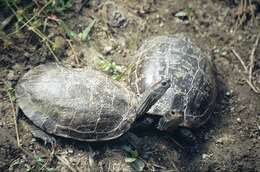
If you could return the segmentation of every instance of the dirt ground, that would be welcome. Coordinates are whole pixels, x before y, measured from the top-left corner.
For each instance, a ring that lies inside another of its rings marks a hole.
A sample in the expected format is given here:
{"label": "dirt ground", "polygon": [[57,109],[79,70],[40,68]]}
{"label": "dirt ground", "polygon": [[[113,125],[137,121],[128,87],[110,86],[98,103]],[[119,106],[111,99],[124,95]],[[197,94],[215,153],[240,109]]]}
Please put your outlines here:
{"label": "dirt ground", "polygon": [[[59,59],[67,63],[77,66],[93,65],[96,58],[101,57],[112,59],[118,64],[125,65],[133,64],[135,60],[134,55],[143,40],[155,35],[169,35],[177,33],[187,33],[193,37],[199,47],[209,53],[215,66],[218,89],[218,97],[213,115],[208,123],[198,129],[192,130],[197,140],[196,145],[187,145],[183,140],[173,133],[161,133],[157,131],[132,131],[140,138],[141,142],[136,162],[132,163],[124,161],[129,155],[129,144],[124,141],[115,141],[91,144],[57,138],[58,145],[55,149],[55,153],[51,155],[51,149],[32,137],[30,133],[22,123],[19,124],[19,133],[24,149],[30,153],[26,153],[16,146],[16,135],[13,117],[13,108],[7,93],[7,84],[14,88],[19,78],[32,67],[55,60],[46,47],[39,41],[35,35],[28,31],[18,39],[13,40],[14,45],[7,48],[0,44],[0,146],[0,171],[49,171],[53,170],[60,171],[132,171],[136,170],[149,171],[245,171],[255,172],[260,171],[260,95],[253,90],[245,80],[249,78],[239,60],[232,51],[237,52],[246,65],[250,65],[250,55],[260,30],[260,1],[252,1],[252,5],[242,11],[237,1],[219,0],[199,0],[195,1],[183,0],[141,0],[129,1],[125,0],[105,1],[91,1],[80,10],[76,9],[70,11],[66,17],[66,22],[76,31],[80,31],[94,19],[97,19],[88,43],[76,43],[70,46],[65,42],[60,50],[56,52]],[[257,45],[255,53],[255,59],[252,77],[254,85],[260,86],[260,45]],[[54,39],[64,39],[64,35],[58,33],[57,28],[52,28],[46,32],[54,32]],[[38,159],[32,158],[31,155],[37,155]],[[244,14],[245,20],[240,17]]]}

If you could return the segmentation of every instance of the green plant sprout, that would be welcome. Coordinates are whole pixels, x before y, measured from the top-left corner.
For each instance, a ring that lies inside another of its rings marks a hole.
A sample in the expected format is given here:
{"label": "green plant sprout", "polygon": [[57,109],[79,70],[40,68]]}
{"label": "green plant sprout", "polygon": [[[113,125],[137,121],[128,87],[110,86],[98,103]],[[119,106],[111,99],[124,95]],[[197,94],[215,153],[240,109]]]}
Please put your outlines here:
{"label": "green plant sprout", "polygon": [[139,156],[138,152],[136,151],[138,150],[134,150],[130,147],[126,145],[125,145],[122,147],[125,152],[126,152],[127,156],[125,159],[125,162],[129,163],[134,170],[140,172],[138,171],[143,171],[145,166],[144,162],[143,162]]}
{"label": "green plant sprout", "polygon": [[72,39],[80,41],[87,41],[89,37],[89,35],[93,28],[96,22],[95,18],[83,31],[77,34],[77,33],[73,31],[66,25],[64,21],[60,20],[59,23],[63,29],[70,39]]}
{"label": "green plant sprout", "polygon": [[102,69],[102,71],[107,73],[112,76],[112,79],[117,80],[121,80],[125,74],[127,70],[127,68],[125,66],[116,64],[114,61],[103,58],[99,58],[98,62],[98,66],[101,71]]}

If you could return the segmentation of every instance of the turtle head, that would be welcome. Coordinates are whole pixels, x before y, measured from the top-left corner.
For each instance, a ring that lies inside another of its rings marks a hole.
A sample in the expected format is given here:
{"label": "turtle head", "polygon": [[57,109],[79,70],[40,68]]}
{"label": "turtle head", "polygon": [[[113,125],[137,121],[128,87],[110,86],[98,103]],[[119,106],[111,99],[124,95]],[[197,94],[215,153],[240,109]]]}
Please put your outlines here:
{"label": "turtle head", "polygon": [[160,81],[154,84],[142,94],[139,102],[139,106],[137,108],[137,118],[141,116],[141,115],[145,113],[161,98],[170,87],[171,85],[171,80],[167,78],[168,79],[163,79]]}
{"label": "turtle head", "polygon": [[167,131],[174,131],[180,124],[184,122],[184,114],[181,112],[176,111],[174,110],[170,110],[172,111],[167,111],[162,118],[161,117],[158,123],[157,129],[161,130],[162,131],[166,130]]}

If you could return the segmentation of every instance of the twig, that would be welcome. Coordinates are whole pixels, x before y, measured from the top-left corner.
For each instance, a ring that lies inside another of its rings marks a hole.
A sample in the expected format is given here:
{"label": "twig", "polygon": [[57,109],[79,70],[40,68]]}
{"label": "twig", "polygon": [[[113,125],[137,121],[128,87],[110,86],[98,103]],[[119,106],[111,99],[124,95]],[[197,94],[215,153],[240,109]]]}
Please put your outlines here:
{"label": "twig", "polygon": [[47,153],[51,155],[49,156],[48,157],[48,158],[44,164],[41,168],[40,171],[44,171],[44,170],[48,164],[52,161],[55,154],[55,150],[52,146],[52,151],[50,152],[44,148]]}
{"label": "twig", "polygon": [[11,22],[15,15],[13,14],[11,15],[4,20],[1,24],[0,26],[0,30],[2,30],[7,26],[8,26],[10,22]]}
{"label": "twig", "polygon": [[61,64],[60,60],[58,58],[54,52],[53,51],[49,43],[46,41],[45,43],[48,48],[56,61],[56,63]]}
{"label": "twig", "polygon": [[252,0],[249,0],[249,4],[250,8],[249,6],[251,12],[252,20],[251,19],[252,23],[252,24],[256,24],[257,20],[256,22],[256,14],[255,14],[252,2]]}
{"label": "twig", "polygon": [[260,36],[260,34],[258,34],[256,38],[255,42],[253,46],[253,48],[250,55],[250,59],[249,70],[249,82],[252,83],[252,72],[254,67],[255,59],[255,52],[259,42]]}
{"label": "twig", "polygon": [[90,169],[95,169],[96,167],[96,165],[94,159],[95,154],[93,150],[90,145],[88,145],[89,153],[88,159],[89,163]]}
{"label": "twig", "polygon": [[238,53],[232,48],[231,50],[232,52],[235,56],[235,58],[236,56],[238,60],[239,60],[245,71],[245,72],[249,72],[248,71],[247,67],[242,59]]}
{"label": "twig", "polygon": [[18,128],[17,119],[15,107],[13,102],[12,97],[9,91],[7,89],[7,93],[12,107],[13,114],[13,118],[15,127],[16,137],[17,143],[17,147],[28,156],[31,158],[33,158],[33,157],[32,153],[31,153],[23,148],[21,143],[20,142],[19,132]]}
{"label": "twig", "polygon": [[260,89],[256,86],[254,85],[252,80],[252,76],[255,60],[255,52],[258,46],[260,37],[260,34],[258,34],[256,38],[255,42],[253,46],[253,48],[250,55],[250,60],[249,67],[246,67],[245,63],[244,62],[240,56],[235,50],[231,48],[232,53],[237,57],[243,67],[245,72],[248,74],[248,78],[245,79],[247,83],[255,93],[260,93]]}
{"label": "twig", "polygon": [[258,87],[254,86],[252,82],[250,82],[247,78],[246,81],[248,84],[252,89],[255,93],[260,93],[260,89]]}
{"label": "twig", "polygon": [[[60,64],[60,61],[59,60],[53,51],[50,45],[50,44],[52,45],[55,43],[47,38],[49,37],[47,37],[38,29],[29,25],[30,23],[30,21],[34,16],[30,19],[29,19],[25,16],[23,16],[25,20],[27,20],[26,22],[22,21],[24,24],[23,28],[25,26],[26,26],[29,28],[27,29],[32,31],[39,36],[46,45],[50,51],[56,61],[56,62]],[[19,18],[16,13],[16,12],[11,6],[8,2],[9,1],[5,0],[8,6],[11,10],[14,15],[18,18]],[[46,9],[48,2],[41,10],[40,8],[39,15],[44,9],[45,7]]]}
{"label": "twig", "polygon": [[183,146],[179,143],[173,138],[172,137],[168,137],[171,141],[175,143],[181,150],[185,150],[184,146]]}
{"label": "twig", "polygon": [[[177,172],[181,172],[180,171],[177,166],[173,160],[171,160],[172,165]],[[166,154],[169,156],[169,153]]]}
{"label": "twig", "polygon": [[12,97],[9,91],[7,91],[8,96],[12,107],[13,114],[14,126],[15,124],[16,138],[18,147],[21,146],[20,141],[19,133],[18,129],[17,120],[16,112],[12,98]]}
{"label": "twig", "polygon": [[155,167],[165,170],[167,168],[158,164],[153,163],[152,165]]}
{"label": "twig", "polygon": [[57,155],[55,155],[58,160],[63,164],[69,168],[72,172],[77,172],[77,170],[71,166],[69,161],[65,158]]}
{"label": "twig", "polygon": [[[15,31],[9,34],[8,35],[8,36],[12,35],[16,33],[22,29],[30,23],[35,17],[40,15],[43,11],[52,1],[50,1],[44,5],[38,12],[38,13],[33,16],[28,20],[20,27]],[[9,3],[8,2],[7,0],[6,3],[7,3],[9,7],[11,7]]]}
{"label": "twig", "polygon": [[79,64],[79,60],[77,56],[77,53],[76,53],[70,40],[66,40],[68,43],[71,49],[73,54],[74,60],[75,61],[78,66]]}
{"label": "twig", "polygon": [[238,28],[242,25],[244,21],[246,16],[245,17],[246,5],[246,1],[242,0],[240,2],[240,4],[237,11],[238,15],[237,13],[237,19],[235,25],[234,31],[238,30]]}

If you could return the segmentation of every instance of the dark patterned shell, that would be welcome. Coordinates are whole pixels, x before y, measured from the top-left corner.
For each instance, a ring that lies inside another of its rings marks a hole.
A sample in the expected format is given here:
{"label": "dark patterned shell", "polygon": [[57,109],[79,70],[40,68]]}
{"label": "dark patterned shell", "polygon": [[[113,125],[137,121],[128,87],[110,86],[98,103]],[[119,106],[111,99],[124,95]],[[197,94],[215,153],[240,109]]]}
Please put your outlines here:
{"label": "dark patterned shell", "polygon": [[48,133],[64,137],[85,141],[89,141],[110,140],[118,137],[127,131],[130,127],[136,116],[135,111],[133,106],[136,102],[135,95],[117,82],[112,80],[100,72],[88,69],[77,69],[67,68],[53,64],[41,65],[28,72],[24,76],[19,82],[16,88],[17,103],[27,117],[37,126]]}
{"label": "dark patterned shell", "polygon": [[206,54],[202,53],[200,49],[193,44],[188,38],[183,35],[176,35],[172,36],[159,36],[145,41],[138,51],[137,56],[138,60],[136,68],[131,77],[131,88],[139,94],[143,92],[153,83],[164,78],[171,78],[172,83],[171,87],[157,103],[147,113],[163,115],[171,109],[176,112],[182,112],[184,115],[184,121],[183,125],[189,127],[197,127],[206,122],[210,115],[208,112],[212,107],[215,100],[216,92],[215,80],[212,71],[212,66],[209,58]]}

